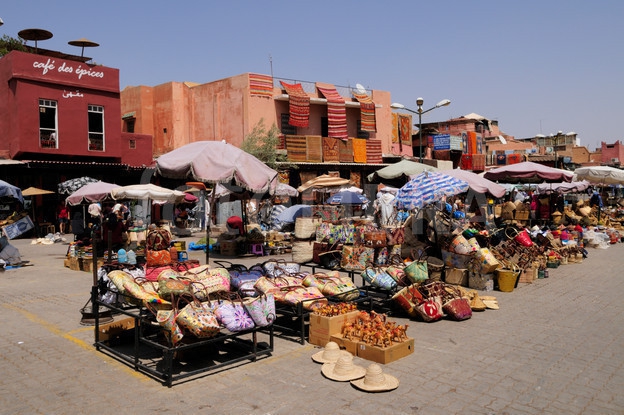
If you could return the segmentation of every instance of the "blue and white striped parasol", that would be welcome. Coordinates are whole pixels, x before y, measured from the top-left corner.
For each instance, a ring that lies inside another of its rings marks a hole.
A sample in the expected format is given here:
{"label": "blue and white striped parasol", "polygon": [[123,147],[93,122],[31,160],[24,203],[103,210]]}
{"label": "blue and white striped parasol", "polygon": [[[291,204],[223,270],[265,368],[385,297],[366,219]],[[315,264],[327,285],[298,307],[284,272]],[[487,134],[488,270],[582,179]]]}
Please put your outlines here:
{"label": "blue and white striped parasol", "polygon": [[423,172],[412,179],[398,190],[395,200],[396,207],[400,210],[410,210],[419,209],[426,205],[440,201],[445,197],[452,196],[469,191],[469,184],[465,181],[445,174],[441,172]]}

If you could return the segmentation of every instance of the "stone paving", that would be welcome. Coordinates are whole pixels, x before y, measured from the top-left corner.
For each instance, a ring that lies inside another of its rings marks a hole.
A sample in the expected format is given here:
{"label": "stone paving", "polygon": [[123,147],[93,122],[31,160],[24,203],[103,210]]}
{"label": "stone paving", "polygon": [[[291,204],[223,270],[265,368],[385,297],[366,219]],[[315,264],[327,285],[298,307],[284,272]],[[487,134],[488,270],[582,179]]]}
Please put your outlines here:
{"label": "stone paving", "polygon": [[[395,318],[400,324],[409,324],[408,335],[415,338],[415,353],[383,366],[384,371],[399,378],[400,386],[392,392],[374,394],[361,392],[349,384],[330,381],[321,375],[320,366],[309,358],[319,348],[277,338],[274,353],[269,357],[182,381],[169,388],[93,348],[93,327],[80,325],[81,309],[89,297],[93,274],[63,268],[67,244],[33,245],[28,238],[11,241],[32,265],[0,273],[0,309],[2,314],[0,401],[0,414],[142,414],[146,413],[299,414],[624,414],[624,328],[622,324],[624,283],[622,276],[624,244],[613,245],[606,249],[589,249],[590,256],[581,264],[569,264],[550,271],[550,278],[521,285],[511,293],[491,292],[499,299],[500,309],[484,311],[463,322],[441,321],[430,324]],[[366,367],[370,362],[355,357],[354,363]],[[203,253],[191,253],[192,258],[204,259]],[[256,264],[258,258],[245,259]]]}

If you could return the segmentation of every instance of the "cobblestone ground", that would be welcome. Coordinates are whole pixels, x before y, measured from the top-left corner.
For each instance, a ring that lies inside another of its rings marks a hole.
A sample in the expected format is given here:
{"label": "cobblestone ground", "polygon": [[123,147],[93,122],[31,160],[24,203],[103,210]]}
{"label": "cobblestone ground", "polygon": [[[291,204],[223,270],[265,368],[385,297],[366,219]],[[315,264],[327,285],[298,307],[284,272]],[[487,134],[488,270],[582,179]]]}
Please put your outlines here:
{"label": "cobblestone ground", "polygon": [[[321,375],[320,366],[309,358],[318,348],[277,338],[272,356],[175,384],[171,389],[93,348],[93,327],[81,325],[81,309],[89,297],[92,275],[62,267],[67,244],[33,245],[28,238],[12,242],[32,265],[0,273],[0,304],[3,334],[0,338],[0,414],[142,414],[146,413],[305,414],[624,414],[624,328],[622,324],[624,281],[622,274],[624,244],[613,245],[607,249],[591,249],[589,258],[581,264],[569,264],[550,271],[550,278],[521,285],[511,293],[491,292],[499,299],[500,309],[475,313],[471,319],[463,322],[441,321],[429,324],[397,318],[400,324],[409,324],[408,336],[415,338],[415,353],[383,366],[384,371],[399,378],[400,386],[393,392],[374,394],[358,391],[349,384],[330,381]],[[370,363],[356,357],[355,363],[365,367]],[[203,254],[192,253],[191,257],[203,259]]]}

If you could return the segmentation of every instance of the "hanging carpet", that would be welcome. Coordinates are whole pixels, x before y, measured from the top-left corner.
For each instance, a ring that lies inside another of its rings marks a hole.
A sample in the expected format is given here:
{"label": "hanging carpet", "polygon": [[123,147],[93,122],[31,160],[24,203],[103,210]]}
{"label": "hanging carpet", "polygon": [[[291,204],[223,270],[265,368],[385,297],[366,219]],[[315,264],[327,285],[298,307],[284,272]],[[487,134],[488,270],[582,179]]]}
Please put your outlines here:
{"label": "hanging carpet", "polygon": [[317,162],[319,163],[323,161],[322,153],[323,149],[323,141],[321,136],[307,136],[307,153],[306,157],[308,162]]}
{"label": "hanging carpet", "polygon": [[264,75],[249,73],[249,79],[250,95],[260,96],[269,98],[273,96],[273,78],[268,75]]}
{"label": "hanging carpet", "polygon": [[287,157],[288,161],[295,162],[303,162],[307,161],[307,140],[305,136],[286,136],[286,143]]}
{"label": "hanging carpet", "polygon": [[327,137],[323,137],[323,162],[340,162],[339,149],[339,140],[335,138]]}
{"label": "hanging carpet", "polygon": [[328,126],[328,136],[345,140],[348,138],[347,127],[346,107],[344,98],[338,93],[333,85],[329,84],[316,83],[316,87],[327,100]]}
{"label": "hanging carpet", "polygon": [[353,140],[354,139],[350,138],[346,140],[338,140],[339,156],[339,161],[342,163],[353,163],[354,159]]}
{"label": "hanging carpet", "polygon": [[366,145],[367,139],[352,139],[353,145],[353,161],[356,163],[367,163],[366,154]]}
{"label": "hanging carpet", "polygon": [[366,163],[383,163],[382,154],[382,147],[381,140],[367,139],[366,142]]}
{"label": "hanging carpet", "polygon": [[353,96],[358,100],[360,104],[361,120],[361,130],[366,131],[376,132],[375,105],[371,98],[366,94],[359,93],[354,91],[352,91]]}
{"label": "hanging carpet", "polygon": [[280,81],[281,85],[289,96],[289,124],[298,127],[309,127],[310,103],[310,98],[303,88],[301,84],[290,84]]}

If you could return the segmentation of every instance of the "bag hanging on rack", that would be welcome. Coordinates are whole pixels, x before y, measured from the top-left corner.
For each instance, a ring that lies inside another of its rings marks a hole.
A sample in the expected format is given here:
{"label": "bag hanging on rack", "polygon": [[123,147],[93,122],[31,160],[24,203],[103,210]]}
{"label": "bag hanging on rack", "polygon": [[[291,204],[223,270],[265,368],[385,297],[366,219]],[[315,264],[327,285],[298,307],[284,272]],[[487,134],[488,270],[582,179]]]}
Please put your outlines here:
{"label": "bag hanging on rack", "polygon": [[302,286],[293,286],[285,287],[280,290],[283,293],[282,302],[292,306],[296,306],[301,303],[304,310],[312,310],[324,306],[328,301],[317,287],[306,287]]}
{"label": "bag hanging on rack", "polygon": [[198,338],[210,338],[219,334],[221,327],[214,313],[214,308],[212,304],[208,302],[200,302],[195,299],[180,310],[176,318],[176,322]]}
{"label": "bag hanging on rack", "polygon": [[386,231],[382,230],[373,230],[375,231],[364,232],[364,245],[369,247],[378,248],[385,247],[387,244],[387,238]]}
{"label": "bag hanging on rack", "polygon": [[265,327],[270,325],[274,322],[276,318],[275,299],[273,293],[263,294],[255,298],[243,298],[243,304],[257,327]]}
{"label": "bag hanging on rack", "polygon": [[280,276],[284,274],[291,275],[299,273],[301,267],[299,263],[293,262],[289,262],[282,260],[268,260],[261,265],[265,272],[265,275],[269,277],[275,277]]}
{"label": "bag hanging on rack", "polygon": [[228,330],[231,332],[238,332],[253,329],[255,324],[244,305],[242,299],[239,297],[232,300],[220,300],[215,310],[215,314],[220,323]]}
{"label": "bag hanging on rack", "polygon": [[166,336],[170,343],[175,346],[181,341],[184,335],[182,330],[176,320],[177,314],[177,309],[175,308],[171,310],[158,310],[156,314],[156,320],[164,330]]}
{"label": "bag hanging on rack", "polygon": [[374,248],[368,247],[361,245],[344,245],[342,250],[341,267],[346,270],[363,271],[374,259]]}
{"label": "bag hanging on rack", "polygon": [[412,252],[413,261],[407,265],[405,267],[404,271],[409,280],[413,283],[419,283],[424,281],[429,278],[428,269],[428,264],[426,258],[425,252],[423,249],[420,254],[416,257]]}
{"label": "bag hanging on rack", "polygon": [[190,296],[191,291],[190,286],[191,280],[187,279],[183,279],[163,278],[158,281],[159,286],[158,289],[158,293],[160,297],[166,299],[172,296],[177,296],[185,294],[189,294]]}
{"label": "bag hanging on rack", "polygon": [[388,274],[383,267],[369,267],[361,273],[362,278],[369,284],[376,287],[387,290],[394,290],[397,286],[397,281]]}
{"label": "bag hanging on rack", "polygon": [[210,294],[218,292],[226,292],[230,291],[231,284],[230,281],[230,273],[224,268],[215,268],[207,270],[203,275],[198,276],[199,279],[191,282],[191,292],[198,300],[203,301],[207,300],[209,295]]}

